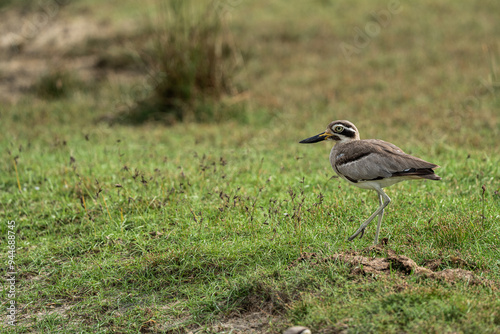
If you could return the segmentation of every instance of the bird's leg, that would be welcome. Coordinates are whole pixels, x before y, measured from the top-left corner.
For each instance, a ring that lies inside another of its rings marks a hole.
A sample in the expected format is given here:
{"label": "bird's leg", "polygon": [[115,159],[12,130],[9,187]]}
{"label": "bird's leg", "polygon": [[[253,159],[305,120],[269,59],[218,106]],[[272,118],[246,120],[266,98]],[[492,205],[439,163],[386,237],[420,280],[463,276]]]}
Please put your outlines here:
{"label": "bird's leg", "polygon": [[[381,224],[383,217],[384,213],[384,209],[382,209],[382,210],[378,216],[378,221],[375,238],[374,245],[378,244],[378,238],[380,230]],[[383,200],[381,195],[379,193],[378,195],[379,201],[379,205],[382,206],[383,204]]]}
{"label": "bird's leg", "polygon": [[[382,212],[377,216],[379,217],[378,222],[376,235],[375,240],[375,244],[379,243],[378,242],[378,238],[381,222],[383,215],[384,210],[382,210]],[[378,194],[379,202],[379,206],[381,206],[383,202],[382,203],[382,198],[380,194]],[[365,231],[365,228],[360,232],[359,236],[360,240],[363,236]]]}
{"label": "bird's leg", "polygon": [[[364,232],[364,230],[369,223],[378,215],[382,213],[386,206],[390,203],[391,199],[386,195],[382,188],[376,187],[378,188],[374,188],[382,199],[381,203],[378,209],[363,223],[353,235],[348,238],[349,241],[351,241],[355,238],[361,233],[362,236]],[[381,223],[382,217],[381,215],[379,218],[379,224]],[[378,233],[375,238],[378,239]]]}

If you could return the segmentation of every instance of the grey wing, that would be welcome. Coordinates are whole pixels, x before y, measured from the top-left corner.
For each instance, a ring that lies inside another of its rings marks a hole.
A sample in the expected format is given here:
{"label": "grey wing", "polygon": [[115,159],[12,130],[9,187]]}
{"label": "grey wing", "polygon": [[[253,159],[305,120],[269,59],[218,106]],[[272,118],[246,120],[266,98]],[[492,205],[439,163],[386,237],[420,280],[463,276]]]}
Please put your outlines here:
{"label": "grey wing", "polygon": [[354,181],[363,180],[371,180],[381,178],[386,178],[392,176],[393,172],[395,172],[396,166],[392,163],[378,154],[376,153],[372,153],[354,161],[345,163],[341,165],[336,165],[336,167],[339,172],[350,180]]}
{"label": "grey wing", "polygon": [[[438,166],[407,154],[393,144],[379,140],[365,140],[363,141],[357,141],[351,148],[350,153],[335,161],[335,165],[336,169],[350,180],[371,180],[390,177],[395,174],[399,176],[414,174],[416,170],[426,169],[425,174],[432,173],[432,169]],[[415,175],[421,174],[420,172]]]}

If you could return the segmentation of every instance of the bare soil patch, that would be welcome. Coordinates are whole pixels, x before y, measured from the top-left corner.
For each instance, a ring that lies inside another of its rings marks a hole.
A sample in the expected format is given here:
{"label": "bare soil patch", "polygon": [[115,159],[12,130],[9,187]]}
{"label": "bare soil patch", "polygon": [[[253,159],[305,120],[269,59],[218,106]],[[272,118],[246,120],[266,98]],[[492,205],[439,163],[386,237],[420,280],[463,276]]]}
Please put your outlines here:
{"label": "bare soil patch", "polygon": [[[79,78],[86,82],[90,82],[101,79],[107,75],[110,67],[116,72],[116,65],[104,66],[103,57],[107,56],[114,45],[120,46],[123,42],[123,36],[134,35],[136,24],[130,22],[124,23],[118,26],[106,21],[96,21],[90,11],[83,11],[78,15],[66,16],[64,6],[56,9],[49,16],[41,9],[26,10],[14,8],[0,12],[0,29],[3,33],[0,37],[0,73],[2,77],[0,81],[0,101],[15,102],[30,90],[43,74],[61,70],[76,73]],[[92,48],[88,45],[93,41],[101,41],[101,47]],[[129,75],[131,71],[121,71],[121,73]]]}
{"label": "bare soil patch", "polygon": [[[359,252],[353,251],[348,251],[339,253],[329,256],[322,256],[317,253],[304,253],[290,264],[290,268],[304,262],[308,262],[315,265],[333,262],[340,262],[350,265],[352,275],[387,275],[396,273],[402,276],[416,275],[431,279],[440,280],[452,283],[460,281],[465,281],[472,285],[486,285],[491,287],[495,287],[494,282],[480,277],[474,274],[474,272],[460,268],[447,269],[435,271],[444,261],[443,259],[436,259],[430,262],[428,267],[419,266],[415,261],[406,256],[396,254],[392,249],[379,245],[375,245],[367,248]],[[467,262],[462,259],[457,258],[452,261],[462,266],[467,266]],[[382,257],[365,256],[366,253],[388,254]]]}

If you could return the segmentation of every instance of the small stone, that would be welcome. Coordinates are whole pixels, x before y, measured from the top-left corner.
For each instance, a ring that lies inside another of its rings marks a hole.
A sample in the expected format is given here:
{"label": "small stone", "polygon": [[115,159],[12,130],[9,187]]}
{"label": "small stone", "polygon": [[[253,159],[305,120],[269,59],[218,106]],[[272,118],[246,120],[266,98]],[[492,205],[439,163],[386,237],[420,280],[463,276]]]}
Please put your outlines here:
{"label": "small stone", "polygon": [[296,326],[286,329],[283,334],[311,334],[311,332],[307,327],[299,326]]}

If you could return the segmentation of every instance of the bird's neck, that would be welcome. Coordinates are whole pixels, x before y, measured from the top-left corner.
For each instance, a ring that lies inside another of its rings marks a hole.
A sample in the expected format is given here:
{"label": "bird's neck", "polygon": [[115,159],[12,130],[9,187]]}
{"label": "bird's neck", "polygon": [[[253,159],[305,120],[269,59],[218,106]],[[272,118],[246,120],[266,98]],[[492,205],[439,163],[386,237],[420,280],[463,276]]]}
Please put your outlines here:
{"label": "bird's neck", "polygon": [[340,138],[340,140],[336,140],[335,143],[336,144],[343,144],[351,142],[360,140],[359,136],[357,134],[355,138],[351,138],[343,137],[345,138]]}

